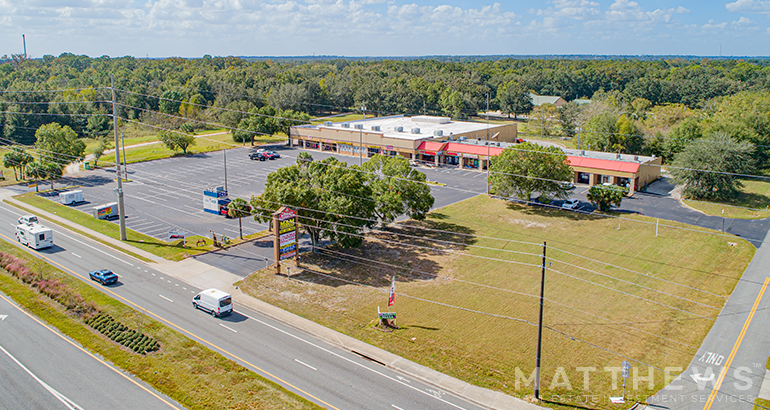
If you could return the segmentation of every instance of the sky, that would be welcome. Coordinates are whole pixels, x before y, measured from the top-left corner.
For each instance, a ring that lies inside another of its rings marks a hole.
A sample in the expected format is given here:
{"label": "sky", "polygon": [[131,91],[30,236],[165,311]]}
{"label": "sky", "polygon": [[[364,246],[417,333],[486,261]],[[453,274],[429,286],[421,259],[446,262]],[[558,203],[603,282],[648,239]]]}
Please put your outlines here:
{"label": "sky", "polygon": [[770,56],[770,0],[713,1],[709,0],[540,0],[491,2],[486,0],[168,0],[0,0],[0,55],[23,53],[22,33],[26,36],[28,56],[59,55],[66,52],[92,56],[181,57],[222,56],[295,56],[318,55],[351,56],[508,55],[596,54],[610,55]]}

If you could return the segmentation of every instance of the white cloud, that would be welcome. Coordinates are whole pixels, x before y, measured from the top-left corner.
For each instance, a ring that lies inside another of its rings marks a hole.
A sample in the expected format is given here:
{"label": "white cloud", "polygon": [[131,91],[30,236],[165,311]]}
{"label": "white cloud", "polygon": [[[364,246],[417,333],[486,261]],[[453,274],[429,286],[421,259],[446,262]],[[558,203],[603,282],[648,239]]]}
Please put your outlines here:
{"label": "white cloud", "polygon": [[599,3],[587,0],[552,0],[550,3],[554,5],[545,10],[539,9],[532,12],[536,14],[549,17],[557,17],[579,20],[585,20],[594,18],[600,14]]}
{"label": "white cloud", "polygon": [[766,0],[736,0],[735,2],[726,4],[725,6],[728,11],[733,12],[763,13],[770,13],[770,1]]}

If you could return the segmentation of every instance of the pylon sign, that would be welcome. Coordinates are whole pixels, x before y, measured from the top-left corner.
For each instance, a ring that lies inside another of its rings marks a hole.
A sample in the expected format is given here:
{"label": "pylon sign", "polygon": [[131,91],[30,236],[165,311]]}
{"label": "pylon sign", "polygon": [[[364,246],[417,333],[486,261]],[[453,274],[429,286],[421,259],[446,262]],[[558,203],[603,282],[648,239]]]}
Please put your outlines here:
{"label": "pylon sign", "polygon": [[296,211],[286,207],[282,207],[273,214],[274,245],[275,253],[275,260],[279,261],[297,256],[298,246],[298,241],[296,217]]}

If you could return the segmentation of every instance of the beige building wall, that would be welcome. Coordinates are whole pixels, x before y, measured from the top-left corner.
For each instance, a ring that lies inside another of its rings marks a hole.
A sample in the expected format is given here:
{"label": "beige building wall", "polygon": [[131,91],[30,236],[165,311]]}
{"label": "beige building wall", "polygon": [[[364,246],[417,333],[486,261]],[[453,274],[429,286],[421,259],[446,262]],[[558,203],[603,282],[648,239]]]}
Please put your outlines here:
{"label": "beige building wall", "polygon": [[662,157],[657,157],[646,163],[640,165],[639,171],[637,172],[638,176],[638,187],[641,188],[654,181],[660,177],[660,173],[662,162]]}

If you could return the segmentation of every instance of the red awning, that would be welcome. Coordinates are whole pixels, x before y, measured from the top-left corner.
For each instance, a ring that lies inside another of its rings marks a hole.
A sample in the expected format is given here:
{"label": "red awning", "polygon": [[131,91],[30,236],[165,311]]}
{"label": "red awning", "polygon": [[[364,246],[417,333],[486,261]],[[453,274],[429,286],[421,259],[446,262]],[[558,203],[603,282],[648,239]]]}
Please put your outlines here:
{"label": "red awning", "polygon": [[436,150],[437,151],[443,151],[443,146],[444,148],[445,143],[441,142],[427,141],[423,141],[418,147],[417,149],[421,151],[432,151],[434,152],[428,155],[435,155]]}
{"label": "red awning", "polygon": [[498,147],[486,146],[480,146],[467,144],[453,143],[447,143],[445,150],[458,153],[469,154],[484,156],[491,155],[489,156],[494,156],[498,155],[503,152],[503,148]]}
{"label": "red awning", "polygon": [[568,156],[567,159],[571,167],[579,167],[610,171],[632,173],[638,172],[640,164],[636,162],[628,162],[612,160],[589,158],[577,156]]}

